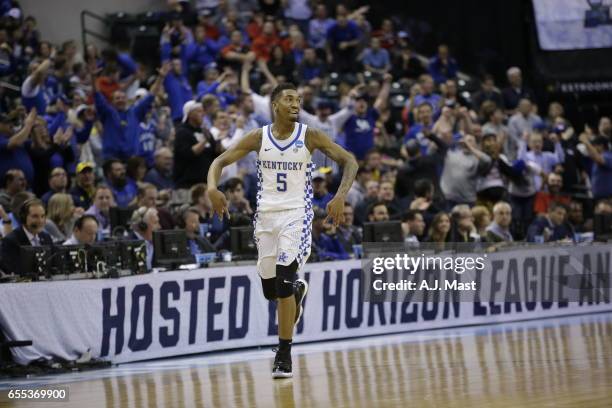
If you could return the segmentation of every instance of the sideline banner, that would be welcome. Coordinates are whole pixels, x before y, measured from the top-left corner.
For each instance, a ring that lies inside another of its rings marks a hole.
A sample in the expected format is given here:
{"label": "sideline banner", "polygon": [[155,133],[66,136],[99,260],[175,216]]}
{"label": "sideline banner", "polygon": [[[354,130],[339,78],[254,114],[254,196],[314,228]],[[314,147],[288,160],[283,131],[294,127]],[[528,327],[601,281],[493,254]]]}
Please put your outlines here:
{"label": "sideline banner", "polygon": [[[8,340],[33,340],[33,346],[13,349],[13,356],[18,363],[25,364],[42,357],[56,357],[73,361],[89,349],[93,357],[118,363],[236,348],[272,345],[277,343],[277,328],[275,304],[266,300],[261,293],[261,284],[253,265],[141,275],[117,279],[20,283],[0,285],[0,326]],[[297,328],[296,343],[438,328],[511,321],[612,310],[610,288],[596,296],[577,301],[496,302],[481,298],[479,302],[445,302],[438,300],[419,302],[404,301],[375,303],[363,301],[363,279],[360,260],[307,264],[301,274],[310,284],[303,318]],[[540,248],[522,248],[518,250],[490,254],[491,261],[499,261],[496,277],[504,289],[506,277],[515,276],[506,269],[528,264],[532,268],[549,268],[556,252]],[[587,266],[610,274],[611,245],[573,247]]]}

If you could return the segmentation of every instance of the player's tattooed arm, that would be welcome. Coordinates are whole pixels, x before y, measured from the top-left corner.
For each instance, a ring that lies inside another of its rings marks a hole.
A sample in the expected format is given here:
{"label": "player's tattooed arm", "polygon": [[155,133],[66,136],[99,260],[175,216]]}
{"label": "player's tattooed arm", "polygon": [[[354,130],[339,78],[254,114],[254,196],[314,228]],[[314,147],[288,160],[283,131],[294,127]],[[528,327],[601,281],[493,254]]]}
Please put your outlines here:
{"label": "player's tattooed arm", "polygon": [[252,151],[259,151],[261,145],[262,135],[261,129],[256,129],[247,133],[239,141],[216,158],[210,166],[207,177],[207,187],[210,200],[213,208],[213,212],[223,219],[223,214],[227,214],[229,219],[229,213],[227,200],[224,194],[218,190],[218,183],[222,173],[223,168],[239,160]]}
{"label": "player's tattooed arm", "polygon": [[340,185],[336,194],[327,206],[328,218],[331,218],[336,226],[343,221],[343,214],[345,198],[353,183],[358,169],[358,165],[354,156],[334,142],[324,133],[319,130],[309,127],[306,136],[306,143],[308,148],[311,152],[318,149],[341,166],[343,170],[343,174]]}

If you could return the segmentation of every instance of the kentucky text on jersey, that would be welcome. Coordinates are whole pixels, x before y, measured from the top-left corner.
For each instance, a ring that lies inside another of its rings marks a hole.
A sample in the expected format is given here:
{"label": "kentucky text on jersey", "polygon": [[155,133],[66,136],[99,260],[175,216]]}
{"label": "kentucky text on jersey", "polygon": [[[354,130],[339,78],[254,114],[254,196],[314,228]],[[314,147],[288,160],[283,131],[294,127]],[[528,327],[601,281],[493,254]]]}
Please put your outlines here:
{"label": "kentucky text on jersey", "polygon": [[301,171],[304,163],[298,162],[276,161],[262,160],[261,162],[261,166],[266,169],[274,170],[295,171]]}
{"label": "kentucky text on jersey", "polygon": [[312,189],[311,183],[312,169],[311,153],[306,147],[306,136],[307,126],[296,122],[294,128],[288,138],[278,141],[273,135],[270,129],[271,125],[263,126],[262,131],[262,137],[261,146],[258,152],[258,166],[257,170],[258,180],[257,207],[259,212],[280,211],[301,208],[310,206]]}

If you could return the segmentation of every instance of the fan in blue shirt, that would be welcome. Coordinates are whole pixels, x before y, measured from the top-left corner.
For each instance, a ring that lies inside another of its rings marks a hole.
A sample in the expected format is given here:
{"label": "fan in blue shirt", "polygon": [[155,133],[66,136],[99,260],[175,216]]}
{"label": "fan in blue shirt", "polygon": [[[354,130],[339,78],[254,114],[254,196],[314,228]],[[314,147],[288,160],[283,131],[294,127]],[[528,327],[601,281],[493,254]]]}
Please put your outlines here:
{"label": "fan in blue shirt", "polygon": [[145,118],[146,113],[150,110],[156,94],[160,92],[162,83],[170,70],[170,64],[164,64],[160,70],[156,80],[151,89],[151,93],[143,98],[133,105],[129,106],[124,92],[120,90],[115,91],[110,104],[103,95],[96,90],[94,98],[98,116],[103,125],[103,155],[105,159],[116,158],[124,160],[139,153],[139,146],[140,124]]}
{"label": "fan in blue shirt", "polygon": [[199,82],[196,89],[197,93],[196,100],[201,101],[203,97],[208,94],[212,94],[218,99],[221,106],[224,109],[230,104],[234,103],[237,99],[237,95],[231,92],[225,91],[233,85],[237,85],[237,79],[235,75],[232,71],[224,71],[220,76],[217,67],[218,66],[214,63],[205,68],[205,79]]}
{"label": "fan in blue shirt", "polygon": [[201,68],[213,62],[217,61],[220,49],[220,45],[212,39],[206,37],[205,27],[198,25],[195,29],[195,41],[192,42],[186,45],[187,55],[186,53],[190,66],[195,65]]}
{"label": "fan in blue shirt", "polygon": [[426,155],[428,152],[430,144],[430,140],[426,136],[433,129],[433,107],[427,102],[423,102],[417,106],[417,123],[410,127],[409,131],[405,136],[403,142],[404,146],[409,140],[416,139],[421,147],[421,154]]}
{"label": "fan in blue shirt", "polygon": [[164,81],[164,88],[167,95],[171,111],[172,120],[176,123],[180,121],[183,113],[182,110],[185,103],[193,99],[193,94],[191,86],[186,76],[184,75],[182,63],[179,58],[175,58],[171,62],[172,71],[167,75]]}
{"label": "fan in blue shirt", "polygon": [[324,210],[329,202],[333,198],[333,194],[330,193],[327,188],[327,184],[324,176],[321,172],[317,171],[313,174],[312,180],[313,192],[312,203],[314,206]]}
{"label": "fan in blue shirt", "polygon": [[17,132],[13,134],[13,125],[6,115],[0,115],[0,179],[4,179],[6,172],[12,169],[18,169],[22,171],[27,181],[31,185],[34,178],[34,171],[32,162],[27,149],[28,146],[31,142],[29,138],[36,119],[36,111],[32,110],[26,118],[23,128]]}
{"label": "fan in blue shirt", "polygon": [[22,102],[27,111],[30,111],[34,107],[41,116],[46,112],[48,97],[46,90],[46,80],[51,63],[51,60],[45,60],[40,63],[36,62],[32,62],[29,67],[30,74],[22,84],[21,91]]}
{"label": "fan in blue shirt", "polygon": [[181,59],[183,67],[189,67],[189,61],[190,47],[194,40],[193,35],[189,29],[183,25],[181,18],[179,13],[172,13],[170,26],[165,27],[160,38],[160,50],[162,63],[168,62],[173,56],[179,57]]}
{"label": "fan in blue shirt", "polygon": [[155,151],[154,158],[154,167],[149,170],[144,179],[144,181],[152,184],[156,186],[158,190],[173,189],[175,188],[175,184],[173,180],[172,170],[173,166],[173,153],[168,147],[161,147]]}
{"label": "fan in blue shirt", "polygon": [[337,22],[330,26],[327,32],[327,39],[329,44],[333,49],[337,49],[340,47],[340,43],[347,42],[351,42],[359,39],[361,32],[357,24],[353,21],[346,18],[346,16],[339,17]]}
{"label": "fan in blue shirt", "polygon": [[374,131],[376,123],[379,117],[380,110],[387,104],[392,78],[390,74],[385,74],[384,81],[378,96],[372,107],[368,107],[367,95],[358,95],[355,99],[355,112],[347,121],[344,126],[345,140],[346,149],[353,153],[358,160],[363,160],[366,154],[374,145]]}
{"label": "fan in blue shirt", "polygon": [[332,225],[324,223],[325,215],[325,211],[321,209],[316,209],[312,226],[313,228],[312,242],[314,251],[320,261],[329,260],[337,260],[349,259],[349,256],[337,235],[336,228]]}
{"label": "fan in blue shirt", "polygon": [[120,69],[120,79],[123,80],[137,73],[138,65],[136,62],[128,52],[120,52],[117,56],[117,63]]}
{"label": "fan in blue shirt", "polygon": [[449,54],[449,50],[447,45],[442,44],[438,48],[438,54],[431,59],[428,69],[435,81],[435,82],[439,84],[444,82],[448,79],[453,79],[457,77],[458,69],[458,64]]}
{"label": "fan in blue shirt", "polygon": [[362,62],[367,70],[379,73],[388,72],[391,67],[390,56],[388,51],[381,47],[379,38],[374,37],[371,41],[371,46],[363,51],[361,58]]}
{"label": "fan in blue shirt", "polygon": [[[95,113],[85,105],[79,106],[76,111],[78,117],[83,122],[83,126],[75,127],[69,123],[67,115],[70,105],[65,95],[61,94],[50,101],[49,105],[54,107],[55,113],[43,116],[46,122],[49,135],[53,137],[59,129],[65,132],[70,128],[73,135],[68,142],[72,151],[72,156],[78,159],[79,151],[78,144],[86,143],[89,139],[95,118]],[[59,155],[57,153],[56,158],[55,166],[59,167],[63,167],[71,174],[75,173],[76,161],[64,162],[59,159]]]}
{"label": "fan in blue shirt", "polygon": [[330,27],[334,25],[334,20],[328,17],[327,16],[327,10],[325,4],[318,4],[315,9],[315,18],[311,19],[309,23],[308,34],[308,38],[309,42],[314,48],[321,49],[325,47],[327,37],[327,33]]}
{"label": "fan in blue shirt", "polygon": [[121,208],[127,208],[137,195],[138,191],[136,183],[127,177],[125,165],[121,161],[114,159],[110,159],[105,162],[103,168],[107,183],[113,193],[117,206]]}
{"label": "fan in blue shirt", "polygon": [[328,61],[331,57],[335,70],[341,73],[356,73],[359,68],[359,64],[356,64],[357,50],[362,34],[359,28],[355,22],[348,20],[347,16],[343,14],[338,14],[336,23],[330,27],[327,33],[327,38],[328,50],[327,48]]}
{"label": "fan in blue shirt", "polygon": [[144,158],[148,169],[154,165],[154,157],[156,145],[156,124],[151,115],[147,114],[144,121],[139,124],[139,147],[138,156]]}
{"label": "fan in blue shirt", "polygon": [[435,83],[433,79],[430,75],[424,74],[419,78],[420,92],[414,98],[411,105],[409,98],[407,105],[407,109],[410,111],[424,103],[428,103],[434,108],[433,116],[435,120],[438,117],[441,111],[441,106],[442,96],[434,92]]}
{"label": "fan in blue shirt", "polygon": [[580,135],[580,140],[587,150],[587,154],[593,162],[591,173],[591,180],[593,196],[596,199],[612,198],[612,153],[609,149],[609,140],[604,136],[596,136],[592,142],[590,139],[589,133],[585,132]]}

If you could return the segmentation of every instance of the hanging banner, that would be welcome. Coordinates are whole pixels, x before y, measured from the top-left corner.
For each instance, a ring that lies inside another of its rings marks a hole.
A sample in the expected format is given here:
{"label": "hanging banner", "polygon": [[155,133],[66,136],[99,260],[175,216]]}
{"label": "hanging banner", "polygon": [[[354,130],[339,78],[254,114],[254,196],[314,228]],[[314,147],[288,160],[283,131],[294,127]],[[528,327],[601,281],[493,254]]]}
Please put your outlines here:
{"label": "hanging banner", "polygon": [[612,47],[612,1],[608,0],[533,0],[537,31],[540,47],[544,50],[548,51],[605,48]]}

